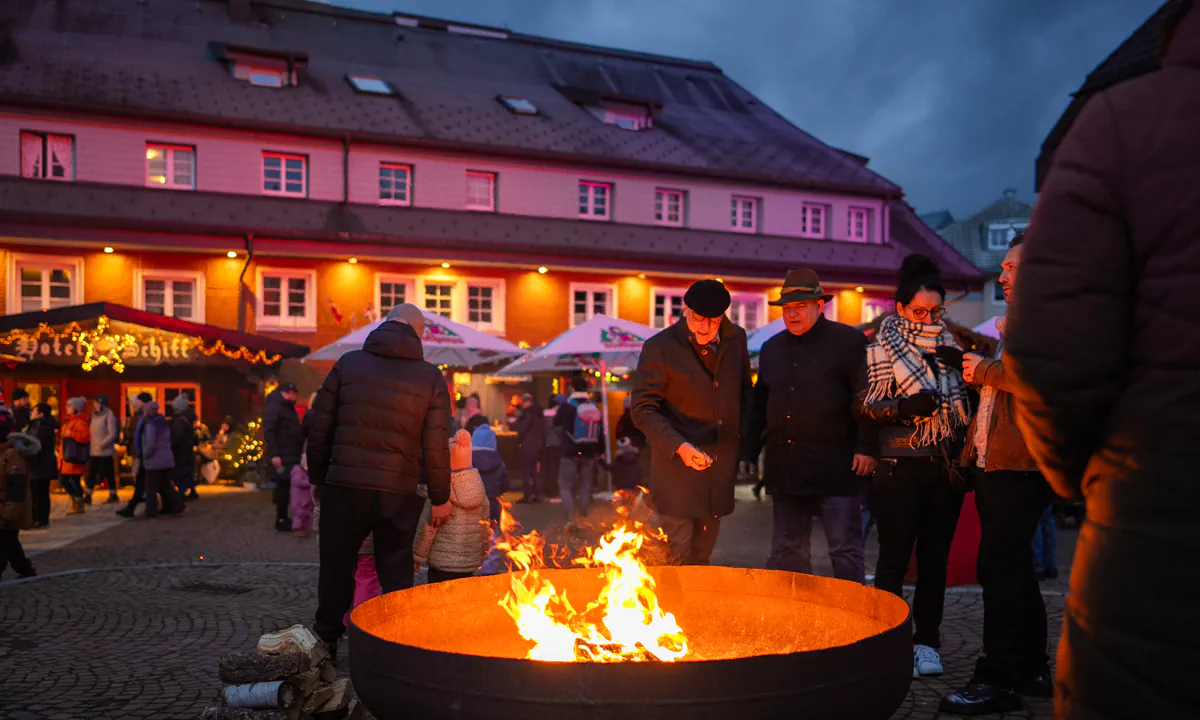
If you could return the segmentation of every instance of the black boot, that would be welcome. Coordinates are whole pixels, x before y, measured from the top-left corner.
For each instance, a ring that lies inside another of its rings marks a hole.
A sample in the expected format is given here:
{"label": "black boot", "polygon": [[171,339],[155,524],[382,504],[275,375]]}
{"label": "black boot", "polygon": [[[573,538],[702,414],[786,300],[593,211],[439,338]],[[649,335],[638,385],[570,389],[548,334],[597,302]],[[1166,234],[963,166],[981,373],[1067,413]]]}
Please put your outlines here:
{"label": "black boot", "polygon": [[1046,669],[1035,676],[1027,679],[1017,686],[1017,692],[1021,695],[1029,697],[1045,699],[1052,699],[1054,696],[1054,676],[1049,669]]}
{"label": "black boot", "polygon": [[943,713],[964,716],[972,716],[995,713],[1021,711],[1023,706],[1021,700],[1014,692],[984,683],[972,682],[962,690],[953,693],[942,699],[939,710]]}
{"label": "black boot", "polygon": [[292,532],[292,526],[290,518],[282,517],[284,518],[277,518],[275,525],[275,529],[280,532]]}
{"label": "black boot", "polygon": [[130,518],[134,517],[135,509],[127,506],[127,507],[117,510],[115,514],[123,517]]}

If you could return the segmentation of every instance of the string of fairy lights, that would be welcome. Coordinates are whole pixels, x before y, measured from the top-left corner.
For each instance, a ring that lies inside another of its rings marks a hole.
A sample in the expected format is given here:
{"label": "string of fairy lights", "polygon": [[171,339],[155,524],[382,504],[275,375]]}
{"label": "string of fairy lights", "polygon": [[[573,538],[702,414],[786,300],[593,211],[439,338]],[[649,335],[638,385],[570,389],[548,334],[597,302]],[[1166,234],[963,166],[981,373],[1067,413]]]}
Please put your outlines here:
{"label": "string of fairy lights", "polygon": [[[0,336],[0,344],[25,345],[53,341],[68,340],[82,348],[81,366],[84,371],[90,371],[101,365],[109,365],[117,374],[125,371],[125,358],[130,349],[156,342],[169,346],[169,342],[161,331],[151,333],[115,331],[111,329],[111,319],[102,315],[97,319],[96,328],[86,329],[73,321],[59,331],[42,322],[35,330],[14,329]],[[272,365],[280,360],[282,356],[261,350],[253,351],[243,346],[232,348],[220,340],[210,343],[198,336],[185,336],[177,342],[179,350],[184,353],[195,351],[206,357],[219,355],[232,360],[258,364]]]}

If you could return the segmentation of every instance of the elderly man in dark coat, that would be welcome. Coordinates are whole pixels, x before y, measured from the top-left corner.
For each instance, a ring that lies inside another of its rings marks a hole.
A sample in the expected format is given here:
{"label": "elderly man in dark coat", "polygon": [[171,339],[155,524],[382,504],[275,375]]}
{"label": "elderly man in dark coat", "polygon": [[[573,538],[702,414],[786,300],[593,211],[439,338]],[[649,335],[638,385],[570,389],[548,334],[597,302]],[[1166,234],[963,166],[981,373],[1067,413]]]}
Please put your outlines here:
{"label": "elderly man in dark coat", "polygon": [[1197,717],[1200,694],[1195,672],[1200,651],[1200,630],[1195,611],[1200,593],[1200,481],[1200,328],[1195,305],[1200,251],[1200,7],[1181,1],[1169,23],[1162,70],[1114,86],[1090,98],[1056,152],[1025,240],[1020,278],[1006,334],[1006,367],[1014,371],[1018,423],[1035,460],[1059,495],[1084,498],[1088,514],[1076,550],[1057,668],[1056,718],[1067,719]]}
{"label": "elderly man in dark coat", "polygon": [[285,382],[267,396],[263,422],[265,446],[265,455],[271,463],[270,468],[276,483],[273,498],[276,508],[275,530],[291,533],[292,527],[289,517],[290,503],[290,477],[292,468],[299,464],[304,450],[305,437],[296,407],[297,389],[295,383]]}
{"label": "elderly man in dark coat", "polygon": [[782,306],[786,329],[764,344],[742,454],[744,475],[754,476],[753,466],[765,446],[764,481],[773,501],[773,535],[767,568],[811,574],[810,541],[813,517],[819,515],[828,541],[830,559],[837,578],[863,583],[865,579],[861,497],[863,486],[877,465],[878,441],[871,423],[858,424],[853,407],[856,394],[867,390],[866,337],[861,331],[823,317],[824,304],[833,297],[825,293],[815,272],[806,269],[789,271],[776,306]]}
{"label": "elderly man in dark coat", "polygon": [[684,318],[644,343],[638,366],[632,412],[635,424],[645,435],[652,450],[650,486],[651,500],[667,535],[672,554],[683,564],[707,565],[717,539],[721,517],[732,514],[741,435],[752,379],[745,331],[723,317],[732,299],[722,283],[707,279],[694,284],[686,293]]}
{"label": "elderly man in dark coat", "polygon": [[333,366],[305,419],[308,430],[307,460],[310,481],[322,503],[316,632],[332,649],[344,631],[343,617],[351,609],[359,550],[369,534],[373,537],[377,572],[384,593],[412,587],[413,581],[413,544],[426,499],[417,493],[422,477],[427,484],[433,525],[440,525],[451,515],[450,494],[451,483],[450,446],[452,417],[448,385],[440,370],[423,359],[424,317],[416,306],[406,304],[393,307],[386,321],[370,333],[361,350],[350,351]]}

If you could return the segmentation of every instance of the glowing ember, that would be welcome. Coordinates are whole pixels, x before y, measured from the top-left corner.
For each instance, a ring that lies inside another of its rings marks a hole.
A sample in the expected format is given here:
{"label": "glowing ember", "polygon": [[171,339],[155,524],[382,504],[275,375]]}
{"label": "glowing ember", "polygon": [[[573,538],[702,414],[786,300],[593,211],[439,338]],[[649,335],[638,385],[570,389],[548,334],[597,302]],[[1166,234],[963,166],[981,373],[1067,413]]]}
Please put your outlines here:
{"label": "glowing ember", "polygon": [[562,592],[538,573],[544,567],[545,539],[535,531],[525,535],[515,535],[519,527],[504,507],[500,531],[504,539],[496,547],[506,552],[516,571],[512,573],[510,593],[499,603],[515,622],[521,636],[535,643],[526,658],[543,661],[575,662],[675,661],[688,654],[688,642],[673,615],[659,607],[654,582],[638,555],[647,539],[662,539],[661,534],[636,521],[623,520],[604,535],[597,547],[585,549],[584,556],[574,559],[573,564],[600,569],[605,582],[596,599],[579,612]]}

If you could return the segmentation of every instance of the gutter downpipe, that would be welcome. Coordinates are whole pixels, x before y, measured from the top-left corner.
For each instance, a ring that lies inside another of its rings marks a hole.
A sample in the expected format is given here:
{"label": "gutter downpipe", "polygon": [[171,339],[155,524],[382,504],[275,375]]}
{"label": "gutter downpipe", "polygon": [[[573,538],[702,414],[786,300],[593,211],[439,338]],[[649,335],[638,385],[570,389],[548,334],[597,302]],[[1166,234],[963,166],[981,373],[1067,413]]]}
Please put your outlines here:
{"label": "gutter downpipe", "polygon": [[343,204],[348,204],[349,199],[348,195],[349,189],[349,156],[351,141],[349,133],[345,133],[343,137]]}
{"label": "gutter downpipe", "polygon": [[246,256],[244,264],[238,279],[238,315],[237,328],[239,332],[245,332],[246,316],[246,309],[244,277],[253,258],[254,253],[253,241],[255,236],[249,231],[244,237]]}

